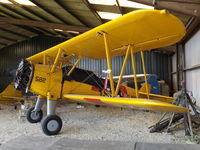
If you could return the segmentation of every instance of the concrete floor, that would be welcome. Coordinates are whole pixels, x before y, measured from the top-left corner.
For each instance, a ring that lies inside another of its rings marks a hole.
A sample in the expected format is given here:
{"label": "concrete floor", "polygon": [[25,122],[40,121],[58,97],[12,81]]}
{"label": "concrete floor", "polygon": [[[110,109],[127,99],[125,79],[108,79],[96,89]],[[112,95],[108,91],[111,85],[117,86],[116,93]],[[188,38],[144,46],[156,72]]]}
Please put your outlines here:
{"label": "concrete floor", "polygon": [[118,150],[189,150],[187,149],[196,150],[200,150],[200,145],[188,144],[163,144],[143,143],[127,142],[109,141],[105,141],[91,140],[93,141],[87,140],[80,140],[72,139],[57,137],[50,137],[24,136],[20,136],[4,144],[0,145],[0,150],[28,150],[26,149],[33,150],[67,150]]}

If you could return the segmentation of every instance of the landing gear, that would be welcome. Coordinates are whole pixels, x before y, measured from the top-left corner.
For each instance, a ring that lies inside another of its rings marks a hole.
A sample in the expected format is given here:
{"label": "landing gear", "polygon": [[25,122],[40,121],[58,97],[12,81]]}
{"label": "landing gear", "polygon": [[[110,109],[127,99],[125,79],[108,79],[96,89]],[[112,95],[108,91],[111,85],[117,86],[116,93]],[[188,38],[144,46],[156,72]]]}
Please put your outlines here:
{"label": "landing gear", "polygon": [[47,116],[43,119],[41,123],[42,129],[45,134],[49,136],[51,135],[55,135],[59,133],[62,127],[62,121],[60,117],[56,115],[49,115]]}
{"label": "landing gear", "polygon": [[62,121],[60,117],[56,115],[55,114],[56,105],[57,101],[55,100],[47,100],[47,116],[44,118],[43,119],[41,123],[41,126],[44,133],[49,136],[58,134],[60,131],[62,127]]}
{"label": "landing gear", "polygon": [[38,98],[36,103],[35,107],[33,107],[29,108],[29,109],[27,113],[27,120],[31,123],[36,123],[41,121],[43,116],[43,113],[41,109],[44,102],[44,99],[42,98]]}
{"label": "landing gear", "polygon": [[37,111],[33,110],[35,109],[35,107],[31,107],[28,111],[26,116],[27,120],[31,123],[36,123],[40,122],[43,116],[43,114],[42,110]]}
{"label": "landing gear", "polygon": [[57,101],[58,100],[47,100],[47,116],[42,119],[43,115],[42,111],[41,109],[45,99],[38,97],[35,107],[32,107],[28,110],[27,115],[27,120],[31,123],[36,123],[41,121],[41,126],[44,133],[49,136],[51,135],[55,135],[59,133],[62,127],[62,121],[60,117],[56,115],[55,116],[55,112]]}

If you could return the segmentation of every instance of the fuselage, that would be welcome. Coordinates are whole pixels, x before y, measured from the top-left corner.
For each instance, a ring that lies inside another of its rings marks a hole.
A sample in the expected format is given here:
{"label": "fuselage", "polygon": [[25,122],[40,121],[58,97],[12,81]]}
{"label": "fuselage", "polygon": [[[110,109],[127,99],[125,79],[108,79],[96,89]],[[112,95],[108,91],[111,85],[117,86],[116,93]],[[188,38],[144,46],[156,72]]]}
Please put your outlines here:
{"label": "fuselage", "polygon": [[[24,61],[20,67],[21,71],[17,72],[16,81],[15,80],[16,88],[17,89],[31,92],[44,97],[49,98],[52,100],[63,99],[65,94],[75,94],[86,95],[107,96],[111,96],[109,81],[108,84],[107,89],[104,89],[104,80],[98,77],[91,71],[89,71],[84,69],[76,68],[68,77],[67,73],[71,68],[71,66],[67,66],[60,68],[56,68],[54,72],[51,72],[51,68],[49,65],[39,64],[32,64],[26,61]],[[119,90],[118,97],[125,97],[136,98],[136,90],[130,87],[121,85]],[[173,100],[173,98],[154,94],[149,94],[151,100],[153,99],[171,103]],[[139,98],[147,98],[147,90],[145,84],[138,90]],[[148,84],[148,91],[150,91],[151,85]]]}

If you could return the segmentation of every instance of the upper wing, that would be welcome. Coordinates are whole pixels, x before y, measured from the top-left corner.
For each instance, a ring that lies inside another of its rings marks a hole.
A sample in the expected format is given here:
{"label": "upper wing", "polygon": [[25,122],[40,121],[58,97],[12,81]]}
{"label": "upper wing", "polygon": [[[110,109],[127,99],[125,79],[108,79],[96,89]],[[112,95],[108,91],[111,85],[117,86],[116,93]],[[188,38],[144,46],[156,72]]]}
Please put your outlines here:
{"label": "upper wing", "polygon": [[151,110],[165,112],[172,112],[183,113],[187,113],[188,111],[188,109],[184,107],[174,105],[167,103],[162,102],[154,100],[142,99],[138,98],[116,98],[97,96],[79,95],[68,94],[63,96],[66,98],[70,98],[68,99],[74,100],[85,103],[90,103],[92,104],[118,106],[122,107],[127,106],[133,106],[145,108]]}
{"label": "upper wing", "polygon": [[69,55],[73,54],[77,56],[85,57],[93,59],[100,59],[106,57],[104,43],[102,33],[107,33],[109,49],[111,50],[111,56],[119,56],[125,54],[125,48],[128,44],[132,44],[135,52],[143,50],[148,50],[161,47],[167,46],[175,43],[179,41],[185,34],[185,28],[183,24],[179,19],[163,10],[138,10],[129,13],[109,22],[95,28],[78,36],[64,42],[26,59],[34,63],[42,63],[44,55],[50,57],[53,61],[60,47],[65,55]]}

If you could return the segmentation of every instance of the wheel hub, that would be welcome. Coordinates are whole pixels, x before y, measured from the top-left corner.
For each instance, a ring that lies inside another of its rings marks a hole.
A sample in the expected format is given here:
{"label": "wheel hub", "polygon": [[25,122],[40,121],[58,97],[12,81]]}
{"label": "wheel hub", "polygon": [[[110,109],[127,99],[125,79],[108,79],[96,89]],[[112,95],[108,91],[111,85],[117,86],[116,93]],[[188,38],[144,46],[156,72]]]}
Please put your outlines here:
{"label": "wheel hub", "polygon": [[52,120],[50,121],[49,121],[47,125],[47,129],[52,132],[57,130],[59,126],[58,122],[56,120]]}
{"label": "wheel hub", "polygon": [[40,116],[38,112],[37,111],[33,111],[31,114],[31,118],[34,120],[40,119],[39,118]]}

